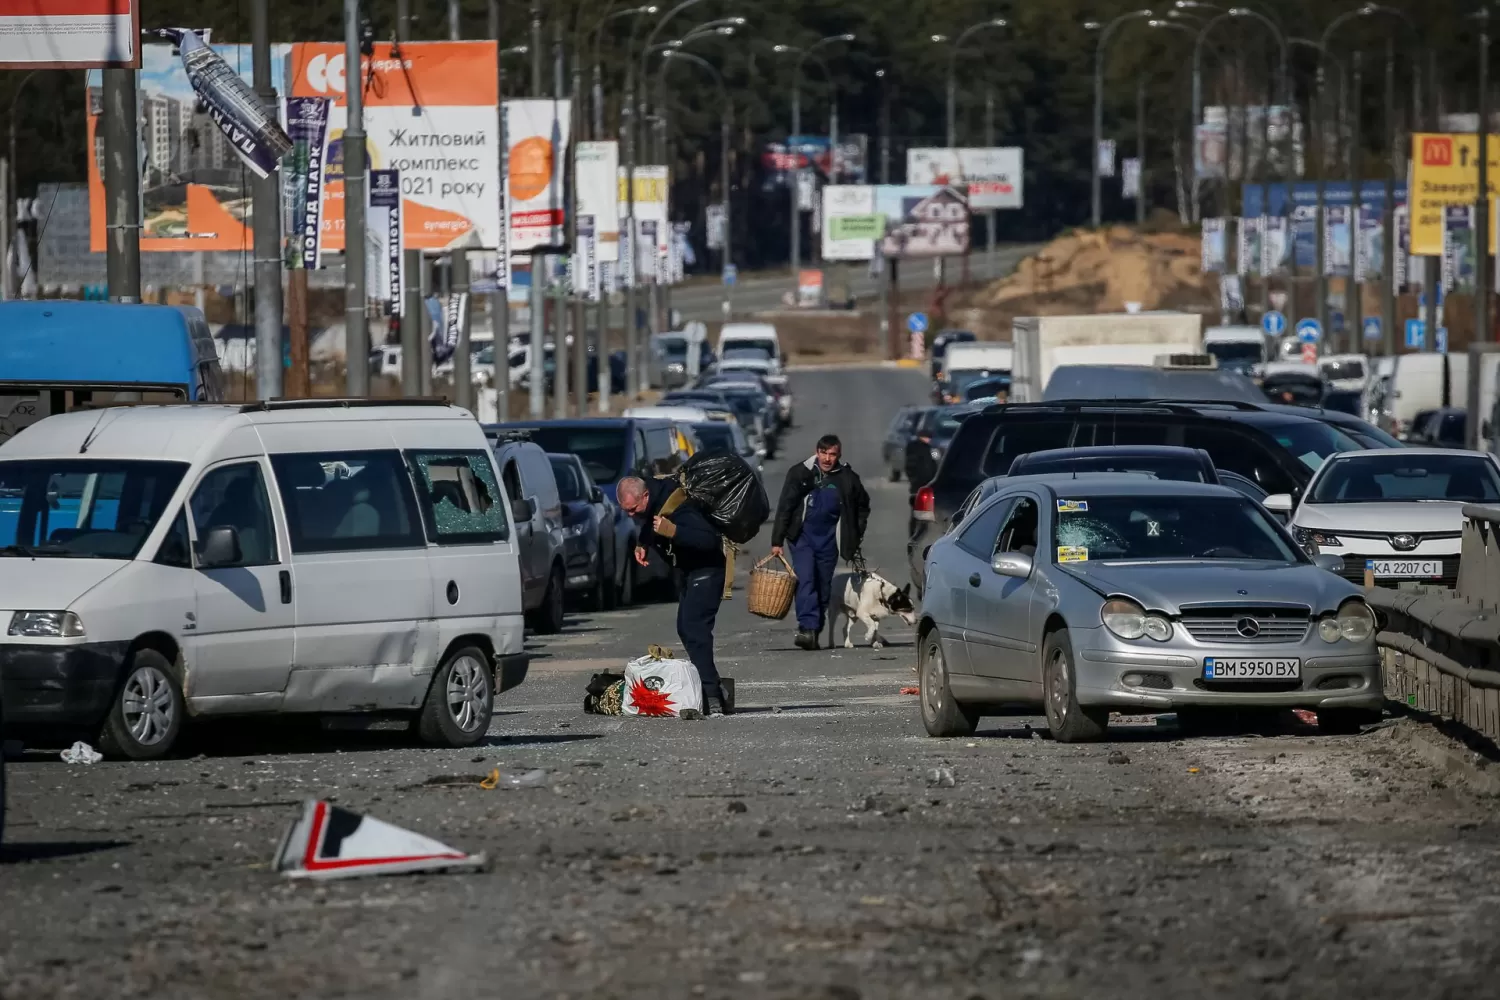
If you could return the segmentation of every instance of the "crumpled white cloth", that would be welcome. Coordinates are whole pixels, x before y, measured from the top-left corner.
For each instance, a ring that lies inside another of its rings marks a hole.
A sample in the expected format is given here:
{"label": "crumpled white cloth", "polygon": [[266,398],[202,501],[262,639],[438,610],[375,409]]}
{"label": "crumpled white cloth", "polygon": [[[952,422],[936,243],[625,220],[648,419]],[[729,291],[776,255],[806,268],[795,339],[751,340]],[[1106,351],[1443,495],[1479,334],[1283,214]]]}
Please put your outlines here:
{"label": "crumpled white cloth", "polygon": [[69,764],[93,764],[102,760],[104,756],[85,742],[77,741],[69,748],[61,752],[62,761]]}

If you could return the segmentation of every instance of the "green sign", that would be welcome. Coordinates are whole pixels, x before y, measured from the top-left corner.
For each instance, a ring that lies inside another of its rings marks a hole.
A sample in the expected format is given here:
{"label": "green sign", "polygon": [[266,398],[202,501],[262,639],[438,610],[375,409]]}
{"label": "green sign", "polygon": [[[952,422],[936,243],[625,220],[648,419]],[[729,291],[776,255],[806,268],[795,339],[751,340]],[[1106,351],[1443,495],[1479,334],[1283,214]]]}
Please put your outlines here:
{"label": "green sign", "polygon": [[830,235],[831,240],[873,240],[883,238],[885,230],[885,216],[881,214],[833,216],[829,219]]}

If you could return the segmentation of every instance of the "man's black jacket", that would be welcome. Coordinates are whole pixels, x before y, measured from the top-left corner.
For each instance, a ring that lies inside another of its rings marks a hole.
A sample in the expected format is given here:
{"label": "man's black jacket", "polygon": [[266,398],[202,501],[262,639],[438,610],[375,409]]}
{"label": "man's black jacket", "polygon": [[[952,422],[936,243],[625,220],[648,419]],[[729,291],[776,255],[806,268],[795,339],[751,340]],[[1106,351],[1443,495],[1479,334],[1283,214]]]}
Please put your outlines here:
{"label": "man's black jacket", "polygon": [[647,511],[636,519],[641,527],[638,543],[644,547],[656,547],[671,565],[686,572],[701,568],[724,568],[726,564],[722,536],[693,500],[687,500],[667,517],[677,529],[671,538],[657,535],[652,521],[679,484],[676,477],[664,479],[646,479],[650,502]]}
{"label": "man's black jacket", "polygon": [[[838,491],[840,502],[840,515],[837,530],[839,553],[844,560],[851,560],[859,553],[870,513],[870,500],[859,476],[844,462],[827,475]],[[795,541],[801,534],[807,499],[813,491],[821,474],[815,456],[788,469],[777,507],[771,542],[774,547],[789,541]]]}

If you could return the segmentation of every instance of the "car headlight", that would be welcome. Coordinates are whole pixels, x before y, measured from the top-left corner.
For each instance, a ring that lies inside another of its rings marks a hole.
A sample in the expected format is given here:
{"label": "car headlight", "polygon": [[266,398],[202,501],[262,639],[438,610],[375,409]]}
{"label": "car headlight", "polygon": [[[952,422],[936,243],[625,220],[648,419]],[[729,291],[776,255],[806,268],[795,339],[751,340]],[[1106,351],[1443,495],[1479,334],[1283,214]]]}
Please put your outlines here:
{"label": "car headlight", "polygon": [[1156,641],[1163,642],[1171,638],[1173,629],[1170,621],[1160,615],[1148,614],[1142,606],[1131,600],[1117,598],[1106,601],[1101,610],[1101,619],[1106,628],[1118,637],[1131,640],[1148,637]]}
{"label": "car headlight", "polygon": [[18,611],[13,614],[8,631],[8,635],[18,637],[73,638],[85,636],[85,631],[81,621],[75,613],[68,611]]}
{"label": "car headlight", "polygon": [[1375,616],[1369,606],[1362,600],[1356,598],[1345,601],[1339,608],[1336,619],[1340,635],[1351,642],[1361,642],[1367,640],[1373,635],[1375,628]]}
{"label": "car headlight", "polygon": [[935,461],[939,461],[943,458],[943,453],[941,449],[933,446],[930,450],[931,458]]}
{"label": "car headlight", "polygon": [[566,533],[568,537],[578,537],[583,535],[587,532],[588,526],[588,522],[584,521],[571,525],[566,528]]}
{"label": "car headlight", "polygon": [[1327,642],[1337,642],[1341,637],[1341,631],[1338,619],[1334,615],[1321,618],[1318,622],[1318,633],[1320,638]]}
{"label": "car headlight", "polygon": [[1293,526],[1292,531],[1294,539],[1299,545],[1306,546],[1310,544],[1320,546],[1343,546],[1342,542],[1337,536],[1325,531]]}

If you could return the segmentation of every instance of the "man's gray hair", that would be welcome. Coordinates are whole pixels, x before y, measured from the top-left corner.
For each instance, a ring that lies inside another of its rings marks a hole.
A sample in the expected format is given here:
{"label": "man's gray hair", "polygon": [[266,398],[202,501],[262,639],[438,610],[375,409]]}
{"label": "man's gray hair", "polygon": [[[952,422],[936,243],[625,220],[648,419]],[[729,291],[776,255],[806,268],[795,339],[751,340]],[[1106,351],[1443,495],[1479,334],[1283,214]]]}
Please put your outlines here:
{"label": "man's gray hair", "polygon": [[617,495],[621,502],[628,502],[628,498],[646,495],[648,491],[647,485],[643,479],[633,476],[621,478],[617,484]]}

